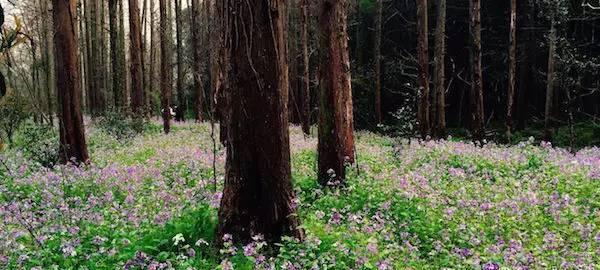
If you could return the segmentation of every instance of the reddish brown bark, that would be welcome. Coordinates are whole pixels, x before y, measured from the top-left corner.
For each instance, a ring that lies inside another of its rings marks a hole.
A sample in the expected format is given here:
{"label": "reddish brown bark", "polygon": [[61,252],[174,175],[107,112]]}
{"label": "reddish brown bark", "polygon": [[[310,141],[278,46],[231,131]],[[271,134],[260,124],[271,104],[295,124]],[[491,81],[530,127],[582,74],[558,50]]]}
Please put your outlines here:
{"label": "reddish brown bark", "polygon": [[229,10],[231,26],[230,30],[231,51],[230,72],[231,94],[230,119],[228,127],[226,173],[225,185],[219,213],[218,235],[232,234],[234,242],[250,242],[253,235],[262,234],[268,242],[278,242],[284,234],[302,239],[303,233],[300,228],[294,202],[295,198],[291,180],[287,101],[288,93],[288,69],[286,58],[285,31],[285,5],[283,0],[249,0],[249,5],[235,0],[227,0],[225,5]]}
{"label": "reddish brown bark", "polygon": [[428,25],[427,0],[417,0],[417,21],[418,43],[417,47],[418,61],[418,78],[419,86],[418,99],[419,103],[418,110],[418,118],[421,136],[424,140],[430,135],[430,100],[429,75],[428,32]]}
{"label": "reddish brown bark", "polygon": [[201,75],[202,69],[200,41],[200,37],[198,31],[200,29],[199,20],[199,16],[200,8],[198,0],[191,0],[191,22],[192,28],[191,30],[193,54],[193,60],[192,67],[194,83],[193,85],[194,89],[194,109],[196,121],[203,121],[204,117],[203,118],[204,97],[204,91],[202,83]]}
{"label": "reddish brown bark", "polygon": [[472,136],[473,140],[480,141],[484,139],[484,116],[483,93],[482,66],[481,34],[481,0],[470,0],[470,19],[471,49],[471,59],[472,77],[470,98],[471,106]]}
{"label": "reddish brown bark", "polygon": [[347,0],[322,0],[320,8],[319,18],[320,34],[320,47],[321,51],[319,72],[320,88],[319,129],[318,158],[318,175],[320,183],[325,184],[331,180],[331,170],[337,175],[334,180],[341,181],[345,178],[345,163],[354,163],[354,144],[352,98],[350,75],[350,64],[349,60],[347,26]]}
{"label": "reddish brown bark", "polygon": [[161,61],[161,79],[160,83],[161,93],[161,105],[164,131],[167,135],[170,131],[171,109],[172,76],[171,61],[171,56],[170,39],[169,35],[171,27],[168,12],[169,5],[167,5],[167,0],[159,0],[160,19]]}
{"label": "reddish brown bark", "polygon": [[76,0],[53,0],[54,39],[56,60],[55,64],[58,94],[58,100],[60,107],[59,116],[60,122],[60,158],[63,163],[72,161],[76,163],[85,163],[89,161],[89,157],[86,143],[84,126],[81,108],[81,95],[79,66],[77,52],[78,48],[75,23],[76,25]]}
{"label": "reddish brown bark", "polygon": [[513,122],[514,102],[516,79],[515,81],[516,67],[516,13],[517,5],[516,0],[511,0],[510,23],[509,48],[509,62],[508,79],[507,102],[507,110],[506,123],[507,133],[509,137],[512,133],[513,127]]}
{"label": "reddish brown bark", "polygon": [[130,39],[131,45],[130,49],[131,63],[131,106],[133,111],[137,113],[141,113],[144,105],[143,96],[144,96],[143,89],[143,85],[142,54],[142,43],[140,21],[140,13],[138,0],[129,0],[129,7]]}
{"label": "reddish brown bark", "polygon": [[446,137],[445,98],[445,53],[446,47],[445,43],[446,21],[446,0],[439,0],[435,38],[435,72],[434,76],[435,94],[435,125],[435,136],[438,138],[442,138]]}

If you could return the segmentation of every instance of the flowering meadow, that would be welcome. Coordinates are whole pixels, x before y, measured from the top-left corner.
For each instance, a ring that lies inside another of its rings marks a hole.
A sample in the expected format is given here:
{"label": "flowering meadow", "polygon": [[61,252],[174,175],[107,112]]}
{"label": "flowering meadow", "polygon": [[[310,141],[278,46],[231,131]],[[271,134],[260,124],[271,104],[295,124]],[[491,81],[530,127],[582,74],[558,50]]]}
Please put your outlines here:
{"label": "flowering meadow", "polygon": [[306,235],[304,242],[286,238],[278,245],[267,245],[259,234],[247,246],[234,246],[230,235],[225,235],[223,248],[217,249],[213,245],[224,171],[224,150],[220,147],[213,156],[210,125],[176,123],[170,136],[148,131],[123,143],[91,126],[88,131],[92,163],[85,167],[58,166],[46,169],[25,156],[17,148],[0,152],[0,269],[333,269],[600,269],[600,148],[583,149],[576,153],[531,141],[512,146],[489,144],[481,147],[466,142],[452,141],[409,142],[364,132],[357,132],[358,166],[348,167],[348,184],[341,188],[321,188],[316,180],[316,137],[303,137],[299,128],[291,127],[292,170],[298,197],[298,209]]}

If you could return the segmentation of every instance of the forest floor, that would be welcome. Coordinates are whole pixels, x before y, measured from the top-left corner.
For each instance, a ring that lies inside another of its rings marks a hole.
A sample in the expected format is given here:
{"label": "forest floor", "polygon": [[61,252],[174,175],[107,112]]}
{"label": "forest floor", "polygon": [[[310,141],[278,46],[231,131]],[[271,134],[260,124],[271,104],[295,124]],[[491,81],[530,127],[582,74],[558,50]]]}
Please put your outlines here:
{"label": "forest floor", "polygon": [[0,220],[0,269],[432,269],[598,269],[600,265],[600,148],[587,148],[574,154],[562,149],[526,142],[513,146],[491,144],[481,147],[458,141],[408,142],[364,132],[357,132],[358,167],[349,168],[348,185],[343,189],[321,188],[316,181],[316,137],[303,137],[299,128],[291,128],[292,167],[295,186],[299,197],[299,214],[308,237],[304,243],[285,238],[278,246],[266,246],[258,236],[255,242],[243,247],[228,246],[220,251],[212,246],[223,177],[224,151],[219,149],[215,160],[218,180],[217,189],[213,184],[213,156],[209,125],[174,124],[172,134],[164,135],[156,130],[136,137],[124,143],[93,127],[87,130],[93,165],[83,168],[58,166],[52,169],[43,168],[14,149],[0,154]]}

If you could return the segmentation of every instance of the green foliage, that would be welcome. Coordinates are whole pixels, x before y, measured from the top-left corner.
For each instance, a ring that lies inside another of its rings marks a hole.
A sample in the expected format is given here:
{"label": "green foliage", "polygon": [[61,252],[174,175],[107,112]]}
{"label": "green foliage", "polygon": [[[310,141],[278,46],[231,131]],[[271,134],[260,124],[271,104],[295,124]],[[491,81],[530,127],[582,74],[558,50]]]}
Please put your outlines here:
{"label": "green foliage", "polygon": [[14,144],[15,148],[21,151],[29,159],[45,167],[51,167],[57,163],[59,157],[58,153],[59,147],[59,140],[57,132],[53,127],[41,124],[37,124],[31,121],[26,121],[20,128],[15,137]]}
{"label": "green foliage", "polygon": [[148,126],[148,125],[145,119],[140,117],[134,117],[129,114],[115,110],[106,112],[102,117],[100,117],[96,123],[97,127],[107,134],[114,137],[119,141],[128,141],[144,131]]}
{"label": "green foliage", "polygon": [[0,131],[5,137],[9,144],[13,144],[13,137],[18,128],[24,120],[25,121],[29,116],[28,105],[22,97],[18,95],[15,91],[9,91],[7,95],[1,98],[0,99]]}

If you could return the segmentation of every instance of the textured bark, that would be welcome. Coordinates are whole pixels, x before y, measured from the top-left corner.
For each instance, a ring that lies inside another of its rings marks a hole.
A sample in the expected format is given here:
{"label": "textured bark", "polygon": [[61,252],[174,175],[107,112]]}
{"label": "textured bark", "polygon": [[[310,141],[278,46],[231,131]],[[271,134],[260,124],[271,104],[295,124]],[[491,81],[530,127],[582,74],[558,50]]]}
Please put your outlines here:
{"label": "textured bark", "polygon": [[161,64],[161,79],[160,83],[161,93],[161,104],[163,123],[163,129],[166,134],[170,133],[171,107],[172,78],[171,59],[171,44],[169,36],[170,30],[170,22],[168,14],[169,5],[168,4],[169,0],[160,0],[159,3],[160,16]]}
{"label": "textured bark", "polygon": [[86,163],[89,159],[85,136],[85,133],[81,108],[81,98],[80,77],[77,52],[78,48],[76,33],[76,19],[73,14],[76,14],[76,0],[53,0],[54,39],[56,60],[55,66],[57,77],[58,101],[60,105],[60,158],[63,163],[67,163],[73,161],[76,163]]}
{"label": "textured bark", "polygon": [[227,152],[225,185],[219,211],[218,240],[225,234],[232,234],[234,241],[244,243],[250,242],[253,235],[262,234],[269,243],[280,241],[282,236],[287,235],[302,239],[303,233],[299,226],[299,219],[296,213],[295,195],[293,189],[291,179],[287,105],[288,87],[288,67],[286,62],[285,27],[285,5],[283,0],[249,0],[249,5],[235,0],[227,0],[226,7],[233,14],[229,18],[232,26],[229,30],[231,41],[231,92],[237,98],[231,99],[229,130],[227,134]]}
{"label": "textured bark", "polygon": [[418,100],[419,104],[418,111],[418,119],[421,138],[426,139],[430,134],[430,99],[429,76],[428,31],[428,9],[427,0],[417,0],[417,21],[418,43],[417,47],[418,61],[418,79],[419,85]]}
{"label": "textured bark", "polygon": [[119,14],[118,0],[109,0],[109,11],[110,41],[110,47],[112,62],[112,84],[114,96],[114,103],[115,107],[120,108],[125,105],[125,96],[124,94],[126,82],[125,71],[124,67],[125,59],[124,48],[120,48],[120,37],[119,20],[118,22]]}
{"label": "textured bark", "polygon": [[229,9],[229,4],[224,1],[217,1],[217,18],[219,18],[218,27],[221,34],[219,35],[220,45],[218,49],[217,68],[214,90],[215,88],[215,98],[217,101],[216,111],[220,122],[220,139],[221,143],[226,144],[228,136],[228,125],[230,117],[230,99],[229,82],[228,78],[230,67],[229,62],[231,51],[231,45],[230,32],[232,27],[230,19],[231,12]]}
{"label": "textured bark", "polygon": [[471,49],[471,91],[470,95],[471,109],[471,114],[472,136],[473,140],[480,141],[484,140],[484,116],[483,93],[482,66],[481,34],[481,0],[470,0],[470,19]]}
{"label": "textured bark", "polygon": [[[320,77],[319,137],[318,148],[318,177],[320,184],[326,184],[331,180],[343,182],[345,178],[345,163],[354,163],[354,145],[352,99],[349,54],[348,49],[347,22],[347,0],[323,0],[319,9],[320,45]],[[331,177],[330,170],[334,171],[336,177]]]}
{"label": "textured bark", "polygon": [[156,66],[156,58],[157,51],[155,43],[156,39],[155,14],[155,1],[150,1],[150,37],[149,74],[149,84],[146,102],[146,106],[149,108],[149,112],[151,115],[154,108],[154,99],[153,97],[155,92],[156,74],[155,66]]}
{"label": "textured bark", "polygon": [[446,115],[445,92],[445,64],[446,42],[445,31],[446,33],[446,0],[438,0],[438,10],[435,37],[435,70],[434,74],[435,98],[435,121],[434,125],[435,135],[438,138],[446,138],[446,120],[445,113]]}
{"label": "textured bark", "polygon": [[309,48],[309,35],[308,31],[309,11],[309,0],[300,0],[301,24],[301,36],[302,58],[303,73],[302,74],[302,129],[305,135],[310,135],[310,83]]}
{"label": "textured bark", "polygon": [[143,85],[142,78],[143,74],[142,59],[142,47],[140,19],[140,13],[138,0],[129,0],[129,15],[130,37],[130,58],[131,64],[130,68],[131,76],[131,106],[133,111],[139,116],[143,111]]}
{"label": "textured bark", "polygon": [[553,105],[555,82],[555,69],[556,49],[557,35],[556,30],[556,26],[554,21],[552,21],[551,26],[548,43],[549,45],[548,57],[547,80],[546,98],[545,103],[544,126],[544,139],[551,142],[553,133],[552,128],[552,117]]}
{"label": "textured bark", "polygon": [[202,74],[201,54],[200,41],[200,34],[198,31],[200,28],[199,22],[200,12],[200,5],[198,0],[191,0],[191,23],[192,27],[191,32],[192,38],[193,60],[192,67],[194,83],[193,85],[194,89],[194,109],[196,121],[203,121],[204,119],[203,109],[205,102],[204,91],[201,74]]}
{"label": "textured bark", "polygon": [[177,62],[177,78],[176,82],[177,92],[177,105],[185,114],[186,108],[184,88],[184,78],[185,70],[182,41],[182,29],[183,25],[182,16],[182,6],[181,0],[175,0],[175,12],[176,34],[176,40]]}
{"label": "textured bark", "polygon": [[374,55],[375,85],[375,110],[376,120],[378,124],[382,123],[381,93],[382,84],[381,63],[381,57],[382,59],[381,50],[382,33],[383,15],[383,0],[376,0],[375,33]]}
{"label": "textured bark", "polygon": [[510,0],[511,2],[510,20],[509,51],[509,62],[508,79],[507,102],[507,106],[506,127],[508,136],[510,136],[513,130],[513,122],[514,102],[516,79],[515,80],[516,72],[516,13],[517,5],[516,0]]}

